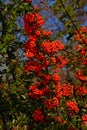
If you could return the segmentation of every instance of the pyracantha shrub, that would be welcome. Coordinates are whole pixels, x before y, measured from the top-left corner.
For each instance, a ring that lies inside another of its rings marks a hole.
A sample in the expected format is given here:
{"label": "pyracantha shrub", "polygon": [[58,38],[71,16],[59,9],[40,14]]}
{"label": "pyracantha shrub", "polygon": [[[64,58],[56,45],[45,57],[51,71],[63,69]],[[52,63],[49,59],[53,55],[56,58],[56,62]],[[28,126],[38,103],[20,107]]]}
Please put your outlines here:
{"label": "pyracantha shrub", "polygon": [[[25,50],[25,55],[27,59],[27,61],[24,69],[26,74],[29,76],[33,75],[32,79],[32,83],[29,85],[29,89],[28,93],[29,97],[33,104],[32,105],[32,110],[33,108],[32,114],[33,122],[38,124],[40,122],[44,124],[44,126],[46,126],[50,123],[54,124],[55,127],[55,123],[59,126],[68,124],[68,129],[76,129],[73,127],[71,127],[72,124],[76,126],[77,123],[80,124],[79,129],[82,124],[86,125],[87,120],[86,116],[87,116],[86,112],[82,113],[83,108],[86,111],[81,104],[80,97],[82,98],[82,96],[87,95],[87,91],[86,86],[87,77],[85,76],[86,72],[85,73],[84,67],[77,71],[76,72],[76,78],[80,80],[81,82],[81,86],[74,86],[67,82],[65,83],[61,81],[63,81],[63,77],[61,77],[60,73],[59,73],[61,69],[65,67],[65,66],[69,61],[70,60],[61,53],[64,49],[64,46],[61,41],[57,40],[52,41],[51,39],[52,35],[52,32],[48,30],[43,30],[43,26],[45,22],[44,20],[38,11],[38,10],[34,9],[36,10],[31,13],[29,13],[25,14],[24,19],[24,29],[29,39],[25,42],[24,46]],[[86,52],[87,48],[87,41],[86,36],[87,30],[85,27],[75,32],[75,36],[74,38],[79,42],[76,46],[76,50],[81,60],[77,65],[82,65],[86,66],[87,64],[87,56]]]}

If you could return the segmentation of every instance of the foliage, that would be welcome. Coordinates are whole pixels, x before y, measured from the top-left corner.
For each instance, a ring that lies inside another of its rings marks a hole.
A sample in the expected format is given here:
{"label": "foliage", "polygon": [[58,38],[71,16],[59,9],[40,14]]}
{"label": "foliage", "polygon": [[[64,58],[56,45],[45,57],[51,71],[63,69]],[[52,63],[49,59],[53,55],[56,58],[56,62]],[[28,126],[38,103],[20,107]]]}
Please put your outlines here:
{"label": "foliage", "polygon": [[2,123],[0,123],[1,127],[1,129],[12,129],[17,126],[18,127],[20,127],[27,124],[25,120],[25,117],[27,121],[27,119],[25,111],[26,111],[29,104],[29,100],[28,98],[26,84],[28,83],[24,83],[27,81],[30,82],[27,76],[25,75],[24,70],[24,56],[23,51],[24,51],[23,47],[23,43],[26,39],[26,35],[23,30],[23,17],[26,11],[27,12],[29,9],[31,12],[32,8],[31,5],[28,3],[22,1],[16,1],[10,0],[9,2],[1,1],[0,4],[0,10],[1,8],[0,15],[0,30],[1,28],[0,38],[1,42],[0,47],[0,96],[1,94],[0,103],[0,112]]}
{"label": "foliage", "polygon": [[[1,35],[0,55],[1,61],[0,59],[1,70],[0,97],[1,95],[0,102],[1,107],[0,110],[0,129],[8,130],[12,129],[13,130],[19,129],[28,130],[28,129],[35,130],[41,129],[42,130],[52,130],[57,129],[61,130],[64,129],[69,130],[73,129],[74,130],[78,129],[79,130],[86,129],[87,127],[87,75],[86,76],[87,68],[86,69],[87,62],[87,28],[78,26],[77,18],[76,14],[80,7],[80,3],[79,5],[77,0],[66,4],[67,0],[56,0],[54,5],[53,5],[52,9],[56,14],[57,16],[61,15],[60,19],[65,26],[63,32],[59,32],[55,37],[50,30],[44,30],[43,26],[45,22],[40,13],[40,9],[33,6],[30,0],[21,1],[16,1],[10,0],[7,4],[2,0],[1,3],[0,22],[1,32],[0,37]],[[67,41],[73,43],[71,44],[63,45],[64,40],[63,39],[64,35],[67,35],[68,33]],[[49,6],[45,3],[44,1],[44,6]],[[74,30],[73,25],[76,25]],[[23,55],[25,50],[25,56]],[[73,8],[71,7],[73,3]],[[23,67],[25,63],[25,68]],[[77,28],[80,27],[80,29]]]}

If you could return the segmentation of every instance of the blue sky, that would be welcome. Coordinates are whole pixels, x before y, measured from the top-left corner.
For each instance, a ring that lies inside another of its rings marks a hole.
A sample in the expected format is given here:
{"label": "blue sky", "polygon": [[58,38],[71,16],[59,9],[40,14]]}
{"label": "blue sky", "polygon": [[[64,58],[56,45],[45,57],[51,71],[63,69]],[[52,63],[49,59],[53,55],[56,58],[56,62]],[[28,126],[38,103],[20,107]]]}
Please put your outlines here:
{"label": "blue sky", "polygon": [[[86,13],[87,11],[87,5],[85,5],[83,9]],[[87,18],[82,25],[85,26],[87,26]],[[86,19],[87,17],[87,12],[86,14]]]}

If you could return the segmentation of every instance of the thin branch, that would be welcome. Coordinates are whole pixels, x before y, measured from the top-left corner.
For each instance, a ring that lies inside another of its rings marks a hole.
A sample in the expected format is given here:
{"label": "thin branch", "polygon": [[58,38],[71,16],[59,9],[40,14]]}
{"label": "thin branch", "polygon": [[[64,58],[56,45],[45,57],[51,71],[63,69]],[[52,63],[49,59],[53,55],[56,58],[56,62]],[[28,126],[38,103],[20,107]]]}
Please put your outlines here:
{"label": "thin branch", "polygon": [[76,26],[76,25],[73,20],[66,8],[62,1],[63,0],[59,0],[61,4],[65,11],[65,12],[71,21],[71,22],[73,25],[75,29],[78,33],[80,38],[81,38],[82,42],[85,43],[85,41],[81,36],[77,27]]}

